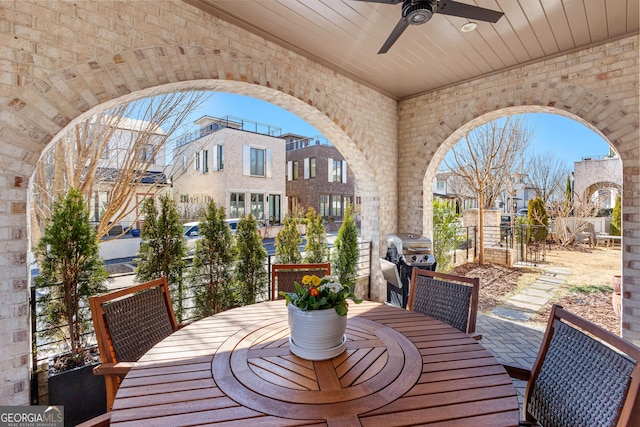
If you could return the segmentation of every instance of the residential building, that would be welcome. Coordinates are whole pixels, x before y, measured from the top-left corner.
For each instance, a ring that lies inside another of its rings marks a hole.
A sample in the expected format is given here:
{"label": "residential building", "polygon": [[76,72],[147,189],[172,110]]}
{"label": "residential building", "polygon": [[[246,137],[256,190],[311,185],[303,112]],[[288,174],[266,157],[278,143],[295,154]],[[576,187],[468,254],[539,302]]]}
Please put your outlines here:
{"label": "residential building", "polygon": [[[134,199],[120,210],[125,212],[110,234],[118,235],[122,228],[141,228],[143,220],[140,215],[144,198],[155,197],[168,188],[169,184],[166,174],[166,135],[160,127],[149,122],[128,118],[122,118],[115,121],[116,130],[112,133],[109,141],[102,154],[97,175],[101,179],[96,181],[94,194],[89,203],[90,220],[96,222],[101,221],[107,207],[118,194],[114,193],[116,184],[124,177],[136,184]],[[137,165],[131,166],[131,149],[135,150]]]}
{"label": "residential building", "polygon": [[[456,199],[456,206],[459,213],[468,209],[478,209],[477,197],[466,186],[462,184],[460,178],[449,171],[439,171],[436,175],[433,184],[433,195],[438,198],[447,200],[452,199]],[[505,191],[498,195],[494,207],[500,209],[504,212],[512,212],[511,207],[515,213],[520,209],[526,209],[530,200],[535,199],[537,193],[536,188],[528,183],[526,175],[519,174],[515,178],[515,182],[512,183],[515,190],[513,196]]]}
{"label": "residential building", "polygon": [[199,218],[203,210],[211,200],[224,207],[227,218],[237,218],[252,213],[259,220],[279,224],[286,213],[285,199],[285,148],[280,137],[280,129],[266,124],[228,116],[221,118],[204,116],[194,122],[201,128],[197,132],[182,136],[179,141],[175,162],[181,162],[182,170],[179,176],[174,179],[173,186],[174,198],[185,221]]}
{"label": "residential building", "polygon": [[[60,147],[45,153],[40,161],[38,174],[34,179],[34,191],[32,197],[32,228],[39,231],[46,217],[38,213],[47,211],[48,205],[61,192],[66,191],[67,186],[55,187],[56,163],[62,167],[71,179],[67,183],[76,187],[89,182],[91,194],[86,194],[89,211],[89,220],[97,227],[103,221],[101,232],[108,231],[110,235],[120,235],[124,229],[140,227],[139,216],[142,201],[164,190],[168,185],[165,173],[165,144],[166,136],[160,127],[150,122],[123,117],[100,114],[91,117],[71,129],[58,143]],[[98,145],[95,152],[87,149],[77,149],[91,143]],[[62,162],[57,158],[62,155],[66,161]]]}
{"label": "residential building", "polygon": [[285,134],[281,138],[285,140],[287,165],[286,170],[286,190],[288,201],[288,207],[291,212],[304,212],[308,207],[312,207],[326,219],[340,221],[343,217],[347,202],[355,205],[357,215],[360,202],[354,175],[339,151],[325,139],[321,137],[312,138],[294,134]]}

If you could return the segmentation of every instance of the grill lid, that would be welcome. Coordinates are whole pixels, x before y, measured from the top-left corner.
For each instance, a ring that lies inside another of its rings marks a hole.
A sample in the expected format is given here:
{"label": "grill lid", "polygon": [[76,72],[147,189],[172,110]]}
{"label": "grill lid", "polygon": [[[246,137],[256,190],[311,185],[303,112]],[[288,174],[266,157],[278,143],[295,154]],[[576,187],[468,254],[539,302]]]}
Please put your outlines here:
{"label": "grill lid", "polygon": [[435,259],[431,253],[432,246],[429,238],[408,233],[402,234],[391,234],[387,235],[387,259],[397,264],[401,260],[406,264],[412,266],[430,266],[435,263]]}
{"label": "grill lid", "polygon": [[397,234],[391,234],[387,235],[387,246],[389,247],[393,244],[399,253],[404,254],[415,254],[422,253],[420,254],[430,253],[432,248],[432,243],[429,238],[409,233],[401,233]]}

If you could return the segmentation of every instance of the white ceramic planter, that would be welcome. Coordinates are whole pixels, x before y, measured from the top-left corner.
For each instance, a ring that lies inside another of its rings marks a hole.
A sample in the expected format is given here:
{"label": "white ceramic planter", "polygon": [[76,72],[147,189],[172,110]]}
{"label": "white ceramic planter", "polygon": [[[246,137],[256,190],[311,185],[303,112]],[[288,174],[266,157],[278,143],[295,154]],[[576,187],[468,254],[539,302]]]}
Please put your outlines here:
{"label": "white ceramic planter", "polygon": [[339,316],[333,308],[320,310],[303,311],[289,303],[288,308],[288,321],[290,332],[290,349],[293,354],[309,360],[326,360],[341,354],[346,347],[346,338],[345,333],[347,321],[347,316]]}

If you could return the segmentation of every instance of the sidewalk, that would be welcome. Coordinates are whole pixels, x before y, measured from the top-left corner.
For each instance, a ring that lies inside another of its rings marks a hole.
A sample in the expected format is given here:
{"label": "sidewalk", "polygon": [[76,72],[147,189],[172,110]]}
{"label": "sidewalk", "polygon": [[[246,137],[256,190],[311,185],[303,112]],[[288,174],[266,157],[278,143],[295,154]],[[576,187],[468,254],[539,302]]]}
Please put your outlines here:
{"label": "sidewalk", "polygon": [[[554,296],[557,289],[562,286],[571,270],[567,268],[553,266],[545,269],[545,271],[536,281],[508,299],[501,306],[496,308],[489,314],[478,314],[476,331],[484,336],[480,343],[502,363],[531,368],[537,355],[544,333],[544,325],[538,325],[527,322]],[[521,405],[523,399],[526,382],[517,380],[513,380]]]}

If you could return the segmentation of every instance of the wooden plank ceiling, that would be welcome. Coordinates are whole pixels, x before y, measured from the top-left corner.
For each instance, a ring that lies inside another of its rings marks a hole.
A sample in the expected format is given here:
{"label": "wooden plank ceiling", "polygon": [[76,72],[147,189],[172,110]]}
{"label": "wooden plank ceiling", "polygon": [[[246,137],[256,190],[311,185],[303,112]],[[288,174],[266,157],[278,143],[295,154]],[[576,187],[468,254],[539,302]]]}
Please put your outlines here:
{"label": "wooden plank ceiling", "polygon": [[495,24],[479,21],[475,31],[464,33],[460,29],[469,19],[436,13],[427,24],[408,27],[386,54],[377,53],[401,17],[402,4],[388,4],[349,0],[184,0],[207,12],[249,30],[332,68],[397,99],[402,99],[553,55],[639,32],[640,0],[458,0],[461,2],[503,12],[504,16]]}

